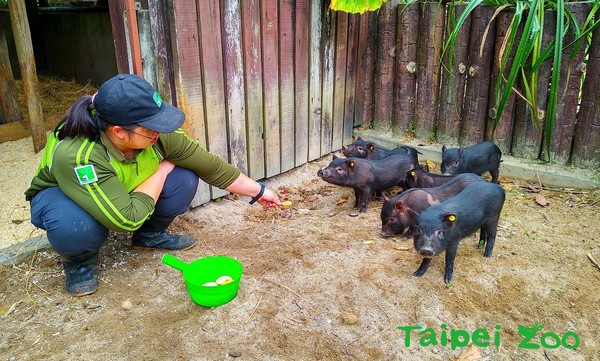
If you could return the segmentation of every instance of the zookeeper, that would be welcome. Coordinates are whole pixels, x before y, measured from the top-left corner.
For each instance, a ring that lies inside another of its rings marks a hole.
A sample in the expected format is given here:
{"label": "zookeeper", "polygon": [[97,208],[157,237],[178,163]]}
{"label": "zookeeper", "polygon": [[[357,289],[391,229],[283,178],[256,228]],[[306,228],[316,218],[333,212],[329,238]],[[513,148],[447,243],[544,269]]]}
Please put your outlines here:
{"label": "zookeeper", "polygon": [[86,95],[77,100],[50,135],[38,170],[25,194],[31,205],[31,223],[47,232],[47,237],[54,250],[62,257],[66,281],[66,291],[73,296],[82,296],[96,292],[98,285],[96,264],[100,247],[106,242],[109,230],[132,233],[132,249],[187,250],[197,242],[192,236],[169,234],[166,230],[175,217],[187,211],[197,189],[199,178],[211,185],[252,198],[251,203],[257,202],[266,208],[280,205],[280,200],[274,192],[245,175],[233,166],[202,147],[181,129],[185,116],[182,111],[162,100],[152,85],[138,75],[120,74],[106,81],[94,96]]}

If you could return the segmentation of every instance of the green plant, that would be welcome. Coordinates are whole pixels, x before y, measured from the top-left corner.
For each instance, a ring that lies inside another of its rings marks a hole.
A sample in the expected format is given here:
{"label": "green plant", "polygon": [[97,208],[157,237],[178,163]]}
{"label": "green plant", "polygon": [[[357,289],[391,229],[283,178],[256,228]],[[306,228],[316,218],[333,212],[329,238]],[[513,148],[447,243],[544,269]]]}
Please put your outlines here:
{"label": "green plant", "polygon": [[[600,1],[594,0],[592,4],[592,8],[583,26],[579,27],[572,14],[565,7],[565,0],[469,0],[461,16],[452,25],[450,33],[443,49],[441,59],[447,51],[451,60],[458,32],[469,15],[477,6],[488,5],[497,9],[492,20],[503,10],[515,11],[502,48],[500,70],[500,75],[494,87],[494,94],[493,98],[495,114],[493,129],[495,130],[516,82],[517,78],[521,76],[524,87],[524,94],[516,93],[528,103],[532,118],[537,127],[541,129],[541,122],[544,117],[546,122],[545,133],[545,151],[551,155],[552,135],[560,74],[562,49],[572,47],[571,57],[578,52],[582,42],[600,22],[596,16],[600,5]],[[552,60],[552,70],[547,109],[543,111],[538,110],[538,71],[542,62]],[[555,12],[556,20],[556,37],[546,48],[542,48],[542,41],[544,17],[549,16],[550,12]],[[575,33],[575,40],[567,45],[563,43],[564,37],[570,27]],[[508,58],[514,48],[514,59],[511,67],[507,69]],[[520,30],[522,35],[516,44],[517,35]]]}

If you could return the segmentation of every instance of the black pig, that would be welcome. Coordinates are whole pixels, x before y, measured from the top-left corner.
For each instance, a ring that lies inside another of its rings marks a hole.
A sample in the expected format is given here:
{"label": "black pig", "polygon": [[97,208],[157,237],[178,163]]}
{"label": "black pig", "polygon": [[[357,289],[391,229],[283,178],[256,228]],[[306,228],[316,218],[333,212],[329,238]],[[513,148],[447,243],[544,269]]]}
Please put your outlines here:
{"label": "black pig", "polygon": [[416,225],[417,218],[420,213],[431,206],[442,202],[456,195],[469,185],[476,182],[484,182],[483,178],[477,175],[470,173],[453,176],[450,181],[440,186],[429,188],[418,188],[410,189],[392,198],[387,198],[381,210],[382,234],[384,237],[402,234],[409,227]]}
{"label": "black pig", "polygon": [[487,171],[489,171],[492,177],[492,182],[498,183],[499,172],[499,168],[501,160],[501,151],[493,142],[485,141],[469,147],[461,148],[455,148],[447,149],[445,145],[442,148],[442,159],[441,170],[443,174],[448,175],[463,173],[473,173],[481,175]]}
{"label": "black pig", "polygon": [[407,172],[406,176],[404,179],[404,184],[406,188],[427,188],[436,187],[444,184],[452,180],[457,175],[441,175],[428,172],[424,167],[420,166],[416,168]]}
{"label": "black pig", "polygon": [[392,149],[385,148],[373,142],[363,140],[359,136],[353,143],[342,147],[342,154],[347,157],[356,157],[374,160],[382,159],[392,154],[401,153],[409,155],[413,158],[414,162],[418,164],[418,155],[420,152],[415,148],[408,146],[402,146]]}
{"label": "black pig", "polygon": [[394,154],[380,160],[372,160],[354,157],[344,158],[339,158],[334,155],[331,163],[324,169],[318,171],[316,175],[320,177],[325,181],[334,184],[353,188],[356,198],[354,208],[359,208],[359,212],[365,212],[367,202],[374,193],[384,191],[402,183],[405,173],[416,166],[411,157],[405,154]]}
{"label": "black pig", "polygon": [[422,276],[427,270],[433,257],[445,251],[445,269],[444,280],[446,284],[452,282],[454,262],[460,240],[480,229],[480,244],[485,243],[484,257],[491,257],[496,236],[498,222],[505,198],[504,190],[497,184],[485,182],[477,182],[468,186],[459,194],[439,204],[431,206],[422,212],[417,218],[417,225],[411,228],[415,249],[424,257],[420,267],[412,274],[418,277]]}

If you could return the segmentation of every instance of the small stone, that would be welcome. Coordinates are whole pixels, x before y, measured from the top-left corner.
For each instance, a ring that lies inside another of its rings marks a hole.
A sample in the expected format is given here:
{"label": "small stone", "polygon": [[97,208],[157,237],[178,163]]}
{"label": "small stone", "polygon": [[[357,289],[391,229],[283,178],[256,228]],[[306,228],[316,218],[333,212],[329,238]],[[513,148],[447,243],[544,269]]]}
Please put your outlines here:
{"label": "small stone", "polygon": [[282,218],[290,218],[292,217],[292,213],[290,212],[286,212],[288,211],[284,212],[283,212],[280,214]]}
{"label": "small stone", "polygon": [[121,307],[125,310],[131,310],[133,307],[133,305],[131,301],[130,300],[126,300],[122,302]]}
{"label": "small stone", "polygon": [[345,313],[342,313],[342,322],[347,325],[353,325],[357,323],[358,321],[358,316],[355,315],[355,314],[347,312],[343,312]]}
{"label": "small stone", "polygon": [[233,350],[228,353],[228,355],[231,357],[236,358],[241,356],[243,354],[239,351],[237,350]]}

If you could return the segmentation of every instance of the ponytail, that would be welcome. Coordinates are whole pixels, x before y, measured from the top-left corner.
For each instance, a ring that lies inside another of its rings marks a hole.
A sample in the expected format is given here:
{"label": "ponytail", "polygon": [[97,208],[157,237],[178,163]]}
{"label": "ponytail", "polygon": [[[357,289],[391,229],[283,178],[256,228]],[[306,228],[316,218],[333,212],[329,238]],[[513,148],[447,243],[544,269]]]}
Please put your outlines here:
{"label": "ponytail", "polygon": [[59,122],[54,131],[54,134],[61,140],[68,137],[72,137],[83,136],[92,141],[98,140],[101,131],[105,129],[109,124],[100,117],[93,108],[92,97],[93,96],[87,95],[78,99],[71,107],[63,119]]}

